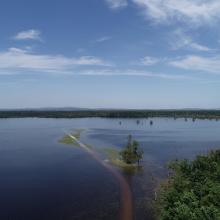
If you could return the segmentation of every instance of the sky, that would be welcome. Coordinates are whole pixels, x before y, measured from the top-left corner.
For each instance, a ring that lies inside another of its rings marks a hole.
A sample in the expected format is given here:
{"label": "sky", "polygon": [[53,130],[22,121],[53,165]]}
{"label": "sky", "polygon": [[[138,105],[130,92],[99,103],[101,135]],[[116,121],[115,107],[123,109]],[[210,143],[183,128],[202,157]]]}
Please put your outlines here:
{"label": "sky", "polygon": [[0,108],[25,108],[58,107],[107,108],[153,109],[190,108],[220,108],[220,0],[214,0],[0,0],[1,5],[0,10]]}

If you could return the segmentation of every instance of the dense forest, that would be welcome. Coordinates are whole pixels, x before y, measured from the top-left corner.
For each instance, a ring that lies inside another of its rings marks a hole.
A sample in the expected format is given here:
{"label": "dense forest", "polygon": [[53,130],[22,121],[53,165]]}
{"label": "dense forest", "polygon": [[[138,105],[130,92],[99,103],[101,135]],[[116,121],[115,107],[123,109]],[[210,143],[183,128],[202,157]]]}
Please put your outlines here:
{"label": "dense forest", "polygon": [[170,168],[175,172],[169,179],[167,183],[163,185],[160,195],[159,202],[159,214],[160,212],[159,220],[174,220],[176,219],[183,220],[187,219],[192,220],[220,220],[220,150],[210,152],[207,156],[199,156],[193,161],[189,161],[185,160],[181,161],[176,161],[170,164]]}
{"label": "dense forest", "polygon": [[220,119],[220,110],[85,110],[67,111],[61,110],[63,111],[55,110],[46,111],[32,110],[21,110],[5,111],[1,110],[0,113],[0,118],[23,118],[27,117],[50,118],[72,118],[95,117],[118,118],[138,118],[159,117],[163,117],[184,118],[192,118],[193,120],[198,119]]}

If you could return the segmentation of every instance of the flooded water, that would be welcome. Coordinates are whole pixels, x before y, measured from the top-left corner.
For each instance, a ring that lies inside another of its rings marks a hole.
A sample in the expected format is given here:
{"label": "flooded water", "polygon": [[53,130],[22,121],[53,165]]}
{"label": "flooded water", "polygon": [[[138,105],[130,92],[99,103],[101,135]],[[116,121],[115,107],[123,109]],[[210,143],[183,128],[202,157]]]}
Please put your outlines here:
{"label": "flooded water", "polygon": [[[192,159],[198,154],[205,154],[211,149],[220,148],[220,121],[198,120],[194,122],[190,120],[157,118],[151,119],[141,119],[139,123],[134,119],[101,119],[97,118],[89,119],[0,119],[0,219],[21,220],[89,220],[97,220],[101,219],[114,220],[119,218],[120,196],[118,183],[112,175],[83,149],[59,143],[58,141],[65,135],[64,131],[70,131],[74,129],[84,129],[80,142],[91,145],[98,152],[105,147],[114,147],[120,149],[125,145],[127,136],[131,134],[138,141],[144,150],[143,169],[133,173],[118,170],[129,184],[133,195],[134,219],[141,220],[153,220],[150,207],[150,203],[154,196],[154,190],[158,183],[167,176],[166,164],[169,160],[186,158]],[[150,120],[153,120],[153,125],[150,125]]]}

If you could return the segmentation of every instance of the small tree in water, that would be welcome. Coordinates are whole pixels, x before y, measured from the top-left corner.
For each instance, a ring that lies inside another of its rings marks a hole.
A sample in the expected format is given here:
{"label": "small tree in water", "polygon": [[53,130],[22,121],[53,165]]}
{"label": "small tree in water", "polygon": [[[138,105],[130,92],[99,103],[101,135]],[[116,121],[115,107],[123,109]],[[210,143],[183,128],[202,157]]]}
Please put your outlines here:
{"label": "small tree in water", "polygon": [[122,158],[125,163],[130,164],[138,163],[138,165],[143,156],[143,150],[139,147],[139,143],[135,140],[133,140],[131,135],[129,135],[128,138],[128,142],[124,149],[120,152],[120,154]]}

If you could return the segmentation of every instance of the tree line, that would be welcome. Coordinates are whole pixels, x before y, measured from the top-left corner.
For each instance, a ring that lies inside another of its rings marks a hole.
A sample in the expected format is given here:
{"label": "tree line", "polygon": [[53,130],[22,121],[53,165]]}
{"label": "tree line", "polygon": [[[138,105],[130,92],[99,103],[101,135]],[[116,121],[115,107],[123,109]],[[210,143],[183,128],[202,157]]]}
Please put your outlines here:
{"label": "tree line", "polygon": [[47,118],[79,118],[92,117],[115,118],[139,118],[162,117],[171,117],[175,119],[180,118],[192,118],[192,120],[199,119],[216,119],[216,120],[220,119],[220,110],[91,110],[69,111],[50,111],[24,110],[18,111],[12,110],[14,111],[0,111],[0,118],[24,118],[28,117]]}

